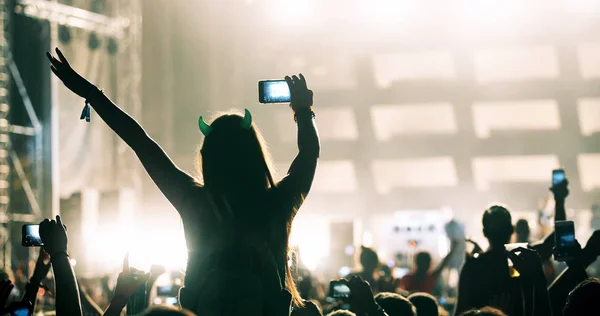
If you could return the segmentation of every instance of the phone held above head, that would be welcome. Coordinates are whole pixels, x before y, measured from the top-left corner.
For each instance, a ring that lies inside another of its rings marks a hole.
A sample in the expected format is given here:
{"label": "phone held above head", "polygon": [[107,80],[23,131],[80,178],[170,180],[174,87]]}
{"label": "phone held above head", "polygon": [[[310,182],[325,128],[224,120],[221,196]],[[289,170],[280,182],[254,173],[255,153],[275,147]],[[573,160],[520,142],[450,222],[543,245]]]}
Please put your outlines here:
{"label": "phone held above head", "polygon": [[258,82],[259,98],[259,102],[264,104],[271,103],[287,103],[291,102],[291,92],[289,86],[285,80],[264,80]]}
{"label": "phone held above head", "polygon": [[555,221],[555,244],[554,257],[556,261],[567,261],[573,258],[577,249],[577,243],[575,237],[575,230],[573,221]]}

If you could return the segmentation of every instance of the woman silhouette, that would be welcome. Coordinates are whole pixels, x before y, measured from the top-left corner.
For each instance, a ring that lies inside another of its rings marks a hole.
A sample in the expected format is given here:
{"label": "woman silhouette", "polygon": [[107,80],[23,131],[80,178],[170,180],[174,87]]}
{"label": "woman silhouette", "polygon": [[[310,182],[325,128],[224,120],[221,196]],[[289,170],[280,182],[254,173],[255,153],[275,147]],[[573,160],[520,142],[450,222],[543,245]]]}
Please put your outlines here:
{"label": "woman silhouette", "polygon": [[183,307],[201,314],[229,314],[262,315],[276,313],[273,301],[278,297],[286,301],[289,310],[290,296],[294,304],[303,305],[292,279],[287,262],[288,243],[292,220],[310,189],[317,164],[320,146],[312,108],[313,92],[307,88],[306,81],[302,75],[285,78],[291,90],[291,105],[298,128],[298,153],[284,179],[277,183],[273,179],[268,152],[248,110],[243,115],[229,114],[220,116],[208,125],[201,116],[198,121],[199,127],[205,138],[198,156],[198,168],[203,178],[203,184],[177,167],[160,147],[135,120],[113,103],[96,87],[72,69],[64,55],[56,48],[57,59],[47,52],[53,73],[72,91],[86,100],[113,131],[134,150],[147,172],[165,196],[177,210],[182,219],[189,254],[184,288],[180,291],[180,302]]}

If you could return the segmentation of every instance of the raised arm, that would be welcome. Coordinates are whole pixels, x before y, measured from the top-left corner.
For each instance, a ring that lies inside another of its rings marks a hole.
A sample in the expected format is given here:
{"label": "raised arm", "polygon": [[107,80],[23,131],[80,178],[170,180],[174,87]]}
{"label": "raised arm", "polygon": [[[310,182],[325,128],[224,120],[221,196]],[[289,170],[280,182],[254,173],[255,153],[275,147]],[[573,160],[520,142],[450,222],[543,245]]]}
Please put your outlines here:
{"label": "raised arm", "polygon": [[294,112],[294,116],[298,129],[298,146],[299,152],[290,167],[287,176],[278,184],[278,188],[289,198],[295,206],[299,206],[307,195],[310,190],[316,169],[318,159],[320,152],[320,147],[319,138],[312,109],[313,99],[313,92],[307,88],[306,80],[301,73],[300,77],[294,76],[285,78],[290,88],[292,100],[291,105]]}
{"label": "raised arm", "polygon": [[86,100],[113,131],[131,147],[139,158],[147,172],[162,192],[178,211],[182,210],[183,199],[196,187],[193,178],[178,168],[159,145],[145,132],[141,125],[104,95],[100,90],[72,69],[67,60],[57,47],[58,60],[47,52],[47,56],[51,63],[51,70],[69,89]]}
{"label": "raised arm", "polygon": [[442,260],[432,272],[432,275],[436,278],[438,278],[441,274],[443,270],[448,264],[457,252],[459,248],[458,246],[460,241],[454,240],[451,243],[451,248],[449,252]]}
{"label": "raised arm", "polygon": [[[550,188],[553,194],[555,202],[555,221],[561,221],[566,220],[566,215],[565,202],[569,192],[568,187],[568,180],[561,183]],[[544,237],[542,240],[532,243],[529,247],[537,251],[542,260],[545,261],[550,259],[552,255],[553,249],[555,245],[555,241],[554,230],[553,232]]]}
{"label": "raised arm", "polygon": [[568,268],[559,275],[548,288],[548,290],[551,300],[554,315],[561,315],[563,309],[567,300],[569,292],[578,284],[587,278],[586,268],[597,259],[600,254],[600,230],[596,230],[589,239],[584,249],[577,254],[572,261],[568,262]]}
{"label": "raised arm", "polygon": [[61,221],[60,216],[56,216],[56,221],[47,219],[40,224],[40,236],[46,250],[50,255],[52,267],[54,274],[55,284],[56,316],[70,315],[71,316],[82,315],[81,304],[75,275],[71,265],[67,251],[67,236],[65,228]]}
{"label": "raised arm", "polygon": [[44,248],[40,248],[39,256],[36,262],[35,268],[29,283],[25,286],[25,292],[22,299],[23,302],[28,302],[33,307],[35,307],[38,292],[42,282],[46,277],[49,271],[51,265],[50,261],[50,257],[44,250]]}

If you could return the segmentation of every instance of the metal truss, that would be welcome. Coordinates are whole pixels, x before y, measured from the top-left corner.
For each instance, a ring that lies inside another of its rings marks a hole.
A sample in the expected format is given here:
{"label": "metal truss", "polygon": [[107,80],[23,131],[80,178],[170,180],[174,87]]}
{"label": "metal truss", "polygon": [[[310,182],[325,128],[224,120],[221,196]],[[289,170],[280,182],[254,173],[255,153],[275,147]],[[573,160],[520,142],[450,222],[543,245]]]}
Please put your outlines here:
{"label": "metal truss", "polygon": [[[9,42],[7,36],[7,29],[9,26],[9,16],[8,7],[5,1],[0,2],[0,101],[0,216],[4,217],[8,217],[8,208],[10,200],[9,196],[10,188],[10,183],[9,179],[10,169],[8,157],[9,133],[9,129],[8,114],[10,109],[8,92],[9,90],[9,72],[7,64],[7,57],[9,50]],[[7,226],[8,221],[0,223],[1,263],[3,268],[10,268],[11,256],[11,251],[10,234]]]}
{"label": "metal truss", "polygon": [[[36,151],[41,148],[43,127],[36,115],[17,66],[11,58],[5,31],[8,24],[9,9],[5,2],[0,3],[1,12],[0,19],[4,27],[0,36],[0,220],[1,262],[3,267],[10,268],[11,254],[9,232],[7,228],[11,221],[33,222],[38,221],[42,213],[35,193],[30,184],[17,154],[10,146],[9,133],[35,137]],[[117,101],[125,107],[128,112],[137,117],[141,114],[141,0],[116,0],[117,13],[115,18],[50,1],[38,0],[18,0],[14,9],[16,13],[36,19],[50,21],[53,28],[59,25],[82,29],[115,39],[119,48],[116,53],[118,86]],[[133,153],[122,143],[116,152],[118,164],[118,187],[133,188],[138,195],[141,190],[141,170]],[[12,170],[19,177],[33,214],[18,214],[14,212],[8,213],[9,193],[8,175]],[[9,108],[8,95],[9,77],[14,81],[32,125],[31,127],[10,124],[7,117]],[[12,169],[8,162],[12,162]]]}
{"label": "metal truss", "polygon": [[118,38],[122,38],[125,34],[130,22],[128,18],[124,17],[111,18],[103,15],[81,9],[51,1],[39,0],[21,0],[17,2],[16,11],[30,17],[51,22],[55,22],[59,24],[82,29],[98,33],[100,35],[112,36]]}

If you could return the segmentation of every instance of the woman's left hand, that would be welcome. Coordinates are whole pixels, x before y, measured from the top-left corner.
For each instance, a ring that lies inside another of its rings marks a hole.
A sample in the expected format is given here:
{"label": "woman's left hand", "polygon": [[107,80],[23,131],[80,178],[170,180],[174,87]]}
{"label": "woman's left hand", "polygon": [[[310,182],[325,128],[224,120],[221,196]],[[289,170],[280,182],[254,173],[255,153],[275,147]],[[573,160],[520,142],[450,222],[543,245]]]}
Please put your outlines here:
{"label": "woman's left hand", "polygon": [[310,108],[313,104],[313,94],[312,90],[308,89],[307,86],[306,80],[302,74],[299,74],[299,77],[295,75],[291,77],[286,75],[285,79],[289,87],[291,95],[291,101],[290,105],[294,111]]}
{"label": "woman's left hand", "polygon": [[75,71],[71,66],[60,50],[56,47],[56,53],[59,59],[57,59],[48,52],[46,53],[47,57],[51,63],[51,70],[64,84],[68,88],[73,92],[83,98],[88,98],[91,92],[93,92],[96,87],[91,83]]}

